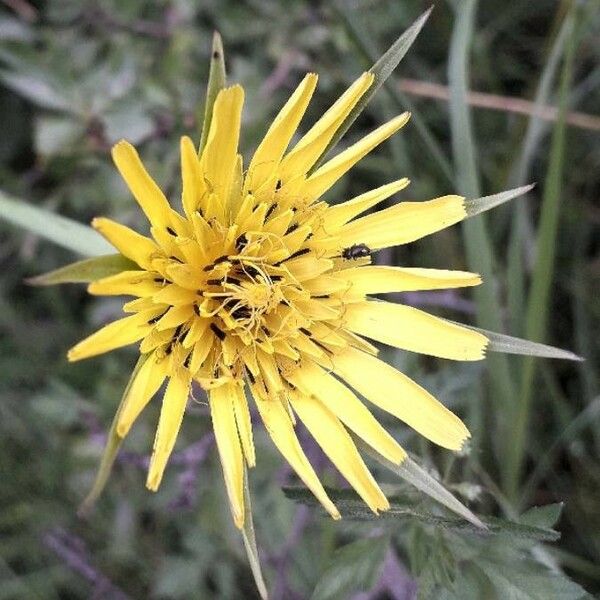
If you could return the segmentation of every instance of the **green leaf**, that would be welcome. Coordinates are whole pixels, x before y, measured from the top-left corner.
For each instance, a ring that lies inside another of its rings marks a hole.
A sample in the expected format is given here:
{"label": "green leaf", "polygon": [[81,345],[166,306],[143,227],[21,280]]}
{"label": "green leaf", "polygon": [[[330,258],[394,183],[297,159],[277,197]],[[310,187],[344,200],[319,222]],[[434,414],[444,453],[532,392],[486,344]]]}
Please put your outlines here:
{"label": "green leaf", "polygon": [[388,537],[376,537],[359,540],[346,545],[336,551],[318,582],[310,600],[344,600],[357,591],[367,591],[373,587],[382,567],[388,545]]}
{"label": "green leaf", "polygon": [[8,87],[18,94],[44,109],[66,112],[74,112],[70,101],[58,84],[44,80],[39,76],[21,73],[15,73],[2,69],[0,72],[0,80]]}
{"label": "green leaf", "polygon": [[583,361],[584,359],[570,351],[557,348],[547,345],[502,334],[471,326],[465,326],[485,335],[489,340],[488,350],[491,351],[512,354],[579,361]]}
{"label": "green leaf", "polygon": [[213,107],[217,96],[220,90],[224,88],[226,84],[226,74],[224,56],[224,50],[221,37],[219,33],[215,30],[213,37],[209,75],[204,113],[201,132],[201,139],[199,147],[200,154],[206,145],[213,114]]}
{"label": "green leaf", "polygon": [[[439,529],[459,532],[479,536],[488,536],[500,534],[506,534],[510,537],[541,542],[554,542],[560,538],[560,534],[542,520],[549,515],[540,516],[539,524],[535,522],[535,516],[531,517],[531,522],[517,522],[493,517],[475,517],[486,529],[482,530],[481,525],[476,525],[461,518],[444,516],[424,510],[420,506],[416,506],[414,499],[397,495],[389,496],[390,509],[378,515],[374,514],[352,490],[335,489],[327,488],[327,493],[339,509],[344,519],[364,521],[379,521],[384,520],[397,521],[408,520],[435,527]],[[308,489],[300,487],[287,487],[282,489],[287,498],[312,506],[319,506],[318,502]],[[523,517],[524,521],[527,517],[527,512]]]}
{"label": "green leaf", "polygon": [[34,233],[65,248],[85,256],[99,256],[114,252],[114,248],[92,228],[62,216],[19,200],[11,199],[0,191],[0,218]]}
{"label": "green leaf", "polygon": [[[562,180],[566,162],[566,116],[569,106],[574,64],[578,42],[577,27],[577,4],[573,4],[568,17],[570,28],[560,82],[558,114],[552,137],[549,163],[545,183],[540,218],[538,237],[536,241],[536,258],[532,273],[531,286],[528,298],[525,325],[525,336],[533,340],[543,341],[546,335],[547,323],[551,298],[551,290],[554,271],[562,193]],[[534,359],[526,359],[523,365],[520,394],[514,426],[512,443],[507,458],[507,494],[511,500],[515,500],[519,492],[519,484],[527,447],[526,441],[535,386],[535,375],[536,365]]]}
{"label": "green leaf", "polygon": [[551,528],[555,526],[560,518],[560,516],[564,507],[564,503],[560,502],[538,507],[533,507],[521,515],[519,519],[521,523],[538,527]]}
{"label": "green leaf", "polygon": [[107,483],[119,450],[123,440],[117,433],[117,425],[120,413],[124,406],[128,394],[132,384],[139,370],[147,359],[150,354],[140,355],[124,391],[107,436],[107,440],[93,485],[90,491],[78,509],[79,516],[85,517],[89,514]]}
{"label": "green leaf", "polygon": [[340,126],[331,140],[309,172],[314,172],[331,149],[333,149],[388,78],[404,57],[414,42],[429,17],[433,7],[431,7],[418,18],[390,47],[368,71],[374,75],[374,81],[372,85],[362,97]]}
{"label": "green leaf", "polygon": [[[468,198],[479,198],[481,193],[477,160],[478,155],[467,96],[469,88],[469,60],[474,28],[476,1],[464,0],[453,4],[456,14],[451,39],[448,62],[449,104],[453,156],[455,165],[455,184],[460,194]],[[511,414],[515,412],[514,399],[517,394],[508,358],[502,355],[491,355],[489,359],[489,369],[491,405],[501,405],[506,418],[494,433],[498,436],[501,445],[511,443],[507,429]],[[497,271],[493,247],[484,214],[465,221],[462,226],[468,269],[489,277]],[[502,307],[495,285],[481,285],[474,290],[477,326],[497,331],[503,330]],[[469,420],[476,425],[483,422],[482,402],[477,398],[469,407]],[[483,427],[477,426],[475,430],[477,436]],[[501,454],[506,454],[507,448],[500,447]]]}
{"label": "green leaf", "polygon": [[244,520],[244,526],[242,530],[242,534],[244,545],[256,585],[262,600],[268,600],[268,594],[267,589],[262,572],[258,552],[253,521],[250,495],[249,490],[247,469],[244,464],[244,509],[245,513]]}
{"label": "green leaf", "polygon": [[469,199],[465,200],[465,207],[468,217],[472,217],[502,204],[510,200],[525,194],[535,187],[535,184],[532,184],[509,190],[496,194],[475,199]]}
{"label": "green leaf", "polygon": [[44,274],[27,279],[26,282],[31,285],[40,286],[52,285],[64,283],[85,283],[90,282],[128,270],[138,270],[139,266],[129,259],[120,254],[109,255],[96,257],[75,262]]}

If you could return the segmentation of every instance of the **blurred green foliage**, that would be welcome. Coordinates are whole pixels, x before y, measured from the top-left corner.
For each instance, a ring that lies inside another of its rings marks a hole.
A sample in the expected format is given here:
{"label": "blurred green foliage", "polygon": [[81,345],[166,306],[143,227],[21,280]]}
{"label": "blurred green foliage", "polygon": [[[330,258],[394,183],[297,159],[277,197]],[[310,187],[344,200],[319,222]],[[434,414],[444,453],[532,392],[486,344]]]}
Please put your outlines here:
{"label": "blurred green foliage", "polygon": [[[558,122],[456,105],[460,93],[458,72],[450,70],[452,129],[447,102],[400,93],[400,77],[447,84],[449,46],[467,61],[470,89],[557,105],[565,48],[573,47],[572,73],[562,93],[564,108],[597,115],[600,104],[600,13],[598,1],[517,0],[510,3],[480,0],[470,32],[461,2],[440,3],[399,69],[341,142],[347,144],[408,105],[413,111],[412,122],[335,187],[329,198],[335,202],[406,174],[413,182],[402,198],[424,198],[479,186],[485,195],[532,180],[541,184],[533,193],[487,215],[487,243],[494,259],[484,277],[499,310],[491,316],[484,300],[448,293],[407,297],[455,320],[495,319],[511,336],[544,331],[547,343],[571,349],[587,359],[581,364],[537,360],[532,383],[521,472],[507,470],[506,451],[512,442],[523,377],[523,358],[509,357],[504,364],[450,364],[387,350],[385,356],[465,417],[474,435],[471,453],[460,458],[435,449],[400,424],[378,414],[395,436],[479,514],[517,516],[526,507],[564,501],[560,542],[548,546],[468,538],[419,521],[332,522],[318,512],[285,499],[280,486],[294,481],[263,432],[257,429],[258,465],[250,474],[257,534],[265,574],[275,598],[349,597],[353,590],[374,590],[369,598],[392,597],[384,577],[413,591],[416,578],[423,598],[500,598],[510,582],[514,598],[580,598],[582,590],[541,564],[562,568],[589,591],[600,591],[600,459],[598,317],[600,152],[599,131],[566,126],[562,151],[557,151]],[[109,147],[123,136],[138,147],[151,172],[173,199],[180,193],[178,139],[183,134],[199,135],[196,117],[202,113],[212,32],[219,29],[225,42],[229,80],[246,87],[242,149],[248,157],[275,113],[306,70],[320,73],[319,88],[306,120],[311,123],[428,5],[417,0],[289,1],[174,0],[146,1],[5,0],[0,6],[0,190],[85,223],[99,213],[140,228],[143,221],[110,160]],[[158,403],[150,407],[136,426],[96,511],[84,521],[75,512],[92,482],[106,431],[136,357],[126,350],[69,367],[64,356],[72,344],[121,311],[118,300],[89,298],[81,285],[31,289],[22,280],[73,261],[72,254],[0,222],[0,576],[0,599],[21,598],[251,598],[257,595],[239,535],[231,523],[215,451],[178,454],[156,496],[145,491],[143,459],[151,445]],[[464,269],[484,251],[457,227],[387,255],[386,263]],[[182,450],[207,439],[211,421],[200,403],[189,410],[177,447]],[[549,197],[561,205],[556,227],[543,230],[556,258],[536,276],[538,224],[548,219]],[[546,296],[548,322],[536,322],[544,307],[530,302],[531,275],[552,280]],[[549,510],[532,524],[552,528],[558,515]],[[338,483],[334,471],[323,462],[323,478],[330,486]],[[392,492],[403,491],[391,477],[376,473]],[[455,124],[466,114],[472,121],[472,134]],[[417,498],[416,507],[438,510]],[[470,143],[473,160],[464,159]]]}

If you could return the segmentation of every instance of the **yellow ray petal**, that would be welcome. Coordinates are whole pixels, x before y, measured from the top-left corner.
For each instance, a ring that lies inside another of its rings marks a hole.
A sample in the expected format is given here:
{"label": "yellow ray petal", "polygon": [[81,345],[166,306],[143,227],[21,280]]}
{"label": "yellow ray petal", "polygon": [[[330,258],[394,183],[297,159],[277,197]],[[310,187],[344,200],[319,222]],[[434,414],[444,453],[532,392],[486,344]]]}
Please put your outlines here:
{"label": "yellow ray petal", "polygon": [[188,304],[169,308],[168,310],[160,319],[156,324],[156,329],[160,331],[170,329],[178,326],[190,319],[194,313],[191,305]]}
{"label": "yellow ray petal", "polygon": [[284,182],[293,177],[307,172],[323,152],[345,119],[363,95],[373,83],[374,77],[369,73],[363,73],[299,141],[291,151],[281,160],[280,175]]}
{"label": "yellow ray petal", "polygon": [[428,392],[409,378],[381,360],[351,347],[350,348],[332,357],[336,373],[357,391],[380,408],[392,414],[433,442],[443,447],[453,450],[459,450],[470,435],[462,421]]}
{"label": "yellow ray petal", "polygon": [[236,85],[220,91],[215,102],[213,110],[213,116],[207,141],[200,160],[200,165],[209,190],[217,194],[223,203],[227,201],[232,180],[237,162],[237,150],[240,130],[241,116],[244,99],[244,92],[242,86]]}
{"label": "yellow ray petal", "polygon": [[188,399],[190,386],[189,377],[182,372],[171,377],[167,386],[163,400],[148,473],[146,485],[149,490],[156,491],[160,485],[166,465],[174,447],[180,429]]}
{"label": "yellow ray petal", "polygon": [[91,225],[123,255],[132,260],[145,269],[151,269],[151,258],[159,249],[153,241],[125,226],[106,218],[94,218]]}
{"label": "yellow ray petal", "polygon": [[485,336],[473,330],[449,322],[412,307],[380,301],[368,301],[348,305],[344,314],[345,327],[356,333],[398,348],[438,357],[456,360],[483,360],[488,341]]}
{"label": "yellow ray petal", "polygon": [[432,269],[414,268],[406,268],[387,266],[365,266],[345,269],[332,275],[337,278],[350,284],[348,292],[353,295],[362,295],[384,293],[455,288],[479,285],[482,281],[478,274],[468,272]]}
{"label": "yellow ray petal", "polygon": [[317,399],[292,392],[290,397],[293,408],[326,454],[350,484],[373,511],[385,510],[389,509],[389,504],[383,493],[368,470],[349,435],[337,417]]}
{"label": "yellow ray petal", "polygon": [[322,218],[322,226],[325,232],[329,234],[334,234],[338,232],[338,228],[345,224],[360,214],[405,188],[410,184],[408,178],[403,178],[362,194],[352,199],[342,203],[328,207]]}
{"label": "yellow ray petal", "polygon": [[251,419],[247,399],[243,388],[235,383],[224,384],[233,403],[235,419],[245,459],[249,467],[254,467],[256,462]]}
{"label": "yellow ray petal", "polygon": [[318,75],[309,72],[299,85],[276,117],[256,151],[249,166],[245,189],[256,192],[271,176],[275,171],[306,110],[317,83]]}
{"label": "yellow ray petal", "polygon": [[110,276],[98,280],[89,284],[88,289],[88,293],[95,295],[130,295],[145,298],[153,295],[161,289],[161,285],[159,281],[155,281],[155,275],[145,271],[126,271]]}
{"label": "yellow ray petal", "polygon": [[222,386],[210,390],[210,405],[212,421],[225,482],[234,521],[237,527],[241,529],[244,525],[244,505],[243,484],[244,472],[242,450],[237,429],[232,398],[228,392],[228,386]]}
{"label": "yellow ray petal", "polygon": [[162,309],[145,311],[117,320],[105,326],[80,342],[68,351],[68,360],[72,362],[98,355],[133,343],[144,337],[152,328],[148,321],[159,314]]}
{"label": "yellow ray petal", "polygon": [[182,202],[184,210],[188,218],[193,214],[200,204],[200,200],[207,189],[203,178],[199,160],[195,146],[191,139],[187,136],[183,136],[180,141],[181,164],[182,186]]}
{"label": "yellow ray petal", "polygon": [[155,354],[148,356],[146,360],[138,372],[130,387],[123,407],[119,414],[117,424],[117,433],[122,439],[127,435],[131,427],[139,415],[151,399],[161,386],[166,376],[166,365],[167,361],[159,360]]}
{"label": "yellow ray petal", "polygon": [[318,258],[312,254],[292,259],[283,263],[283,264],[289,271],[294,278],[300,282],[318,277],[319,275],[332,269],[334,263],[330,259],[322,258]]}
{"label": "yellow ray petal", "polygon": [[323,194],[340,178],[360,160],[382,142],[388,138],[406,124],[409,118],[410,113],[403,113],[378,128],[327,162],[314,172],[306,181],[303,187],[304,194],[312,199],[318,198]]}
{"label": "yellow ray petal", "polygon": [[188,348],[192,347],[195,343],[201,339],[207,330],[209,326],[211,321],[206,318],[197,318],[193,320],[193,321],[191,326],[182,342],[183,348]]}
{"label": "yellow ray petal", "polygon": [[170,211],[170,206],[165,196],[158,186],[145,169],[137,152],[133,146],[123,139],[112,148],[112,156],[114,162],[134,197],[152,224],[158,227],[164,227],[170,225],[169,215]]}
{"label": "yellow ray petal", "polygon": [[423,202],[402,202],[396,205],[358,219],[348,224],[342,228],[340,235],[348,246],[354,243],[363,243],[372,249],[376,249],[408,243],[419,239],[461,221],[467,216],[465,211],[464,198],[459,196],[450,195]]}
{"label": "yellow ray petal", "polygon": [[261,399],[258,394],[254,393],[255,402],[266,429],[275,445],[300,478],[334,519],[341,518],[339,512],[328,496],[301,447],[298,440],[288,413],[281,403]]}
{"label": "yellow ray petal", "polygon": [[393,438],[378,422],[360,400],[343,384],[310,361],[303,361],[302,367],[296,370],[289,378],[291,382],[305,394],[315,396],[347,426],[378,452],[392,462],[399,465],[406,457],[406,453]]}

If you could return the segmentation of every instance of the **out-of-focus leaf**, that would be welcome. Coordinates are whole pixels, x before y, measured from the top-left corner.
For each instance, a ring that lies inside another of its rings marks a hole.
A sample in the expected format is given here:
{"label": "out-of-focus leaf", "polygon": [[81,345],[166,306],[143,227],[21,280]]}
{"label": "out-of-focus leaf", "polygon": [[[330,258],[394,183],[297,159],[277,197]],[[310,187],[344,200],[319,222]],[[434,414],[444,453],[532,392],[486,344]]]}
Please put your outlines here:
{"label": "out-of-focus leaf", "polygon": [[201,153],[207,141],[210,125],[212,120],[213,106],[219,91],[225,87],[226,83],[226,73],[224,55],[224,50],[221,37],[219,33],[215,31],[213,37],[210,65],[209,78],[207,88],[204,116],[201,128],[201,140],[199,146],[199,152]]}
{"label": "out-of-focus leaf", "polygon": [[101,256],[75,262],[50,272],[27,279],[27,283],[31,285],[41,286],[52,285],[63,283],[87,283],[105,277],[119,273],[126,270],[135,270],[140,269],[138,265],[129,259],[120,254],[113,254],[111,255]]}
{"label": "out-of-focus leaf", "polygon": [[34,35],[32,30],[30,27],[19,20],[3,16],[0,20],[0,41],[8,41],[31,42],[34,40]]}
{"label": "out-of-focus leaf", "polygon": [[350,597],[353,592],[360,591],[366,591],[372,588],[382,567],[389,540],[385,537],[374,537],[356,541],[346,545],[336,551],[318,582],[310,600],[344,600]]}
{"label": "out-of-focus leaf", "polygon": [[57,84],[53,84],[45,80],[38,76],[22,73],[16,73],[1,69],[0,72],[0,79],[6,86],[35,104],[42,108],[64,112],[74,112],[74,107],[67,94]]}
{"label": "out-of-focus leaf", "polygon": [[420,16],[390,47],[368,71],[374,75],[374,81],[372,85],[362,97],[337,130],[329,143],[312,168],[310,172],[315,171],[330,150],[334,148],[343,136],[398,65],[410,48],[428,19],[433,7],[431,7]]}
{"label": "out-of-focus leaf", "polygon": [[103,123],[105,127],[105,135],[109,143],[115,143],[120,139],[125,139],[135,145],[139,143],[152,134],[156,128],[155,122],[147,113],[140,109],[139,105],[135,102],[119,102],[110,108],[103,116]]}
{"label": "out-of-focus leaf", "polygon": [[76,148],[77,143],[83,136],[85,132],[84,126],[79,122],[74,119],[67,116],[44,116],[36,120],[35,133],[35,145],[36,153],[43,156],[50,156],[63,154],[71,154]]}
{"label": "out-of-focus leaf", "polygon": [[19,200],[13,199],[0,192],[0,218],[34,233],[63,247],[85,256],[100,256],[114,252],[114,248],[92,228],[67,218]]}

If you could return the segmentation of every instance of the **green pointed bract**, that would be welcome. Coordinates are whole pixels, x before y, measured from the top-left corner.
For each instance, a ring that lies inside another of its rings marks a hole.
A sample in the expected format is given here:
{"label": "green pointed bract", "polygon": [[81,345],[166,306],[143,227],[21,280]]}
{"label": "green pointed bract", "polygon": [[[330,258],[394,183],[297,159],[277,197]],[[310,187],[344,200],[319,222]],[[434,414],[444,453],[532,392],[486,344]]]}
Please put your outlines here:
{"label": "green pointed bract", "polygon": [[84,256],[97,256],[104,255],[114,252],[114,248],[92,228],[52,212],[17,199],[11,198],[0,191],[0,218],[29,231],[60,246]]}
{"label": "green pointed bract", "polygon": [[247,469],[244,465],[244,526],[241,533],[243,538],[244,545],[255,582],[262,600],[268,600],[268,595],[267,589],[262,572],[258,552],[252,516],[251,502],[249,489]]}
{"label": "green pointed bract", "polygon": [[391,462],[357,437],[353,436],[356,445],[366,454],[422,492],[455,513],[461,516],[478,528],[487,529],[485,524],[438,481],[421,468],[418,464],[408,457],[398,465]]}
{"label": "green pointed bract", "polygon": [[474,199],[469,199],[465,200],[465,209],[468,217],[472,217],[481,213],[487,211],[513,199],[525,194],[535,187],[535,183],[523,186],[495,194]]}
{"label": "green pointed bract", "polygon": [[467,325],[469,328],[479,332],[486,336],[489,340],[488,351],[500,352],[510,354],[548,358],[579,361],[583,361],[585,359],[570,351],[543,344],[506,335]]}
{"label": "green pointed bract", "polygon": [[199,147],[200,154],[207,142],[213,111],[213,107],[219,91],[225,87],[226,83],[226,74],[224,56],[224,51],[221,37],[219,33],[215,31],[213,36],[213,40],[211,54],[209,75],[203,119],[201,129],[201,139]]}
{"label": "green pointed bract", "polygon": [[138,265],[129,259],[120,254],[111,254],[75,262],[52,271],[27,279],[26,284],[37,286],[43,286],[67,283],[86,283],[90,282],[126,271],[135,270],[140,269]]}
{"label": "green pointed bract", "polygon": [[433,5],[417,19],[390,47],[368,71],[374,75],[374,82],[342,123],[325,149],[309,172],[309,174],[313,172],[318,168],[329,151],[334,148],[380,88],[385,82],[407,53],[425,24],[433,8]]}
{"label": "green pointed bract", "polygon": [[85,517],[89,514],[105,487],[110,475],[113,466],[123,440],[117,433],[117,425],[121,411],[124,405],[132,384],[139,370],[147,359],[149,354],[140,356],[134,368],[124,392],[108,433],[106,443],[94,482],[90,491],[78,509],[78,514]]}

